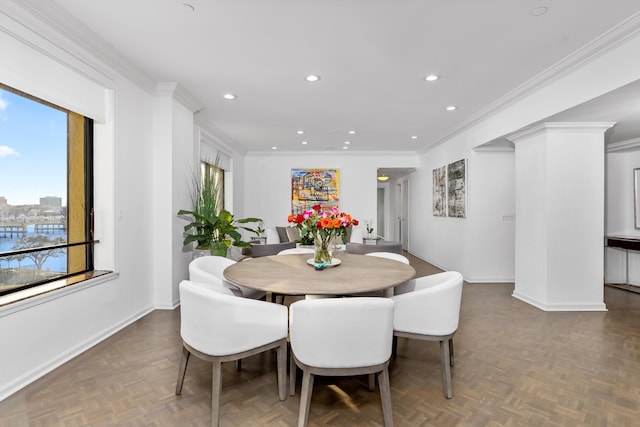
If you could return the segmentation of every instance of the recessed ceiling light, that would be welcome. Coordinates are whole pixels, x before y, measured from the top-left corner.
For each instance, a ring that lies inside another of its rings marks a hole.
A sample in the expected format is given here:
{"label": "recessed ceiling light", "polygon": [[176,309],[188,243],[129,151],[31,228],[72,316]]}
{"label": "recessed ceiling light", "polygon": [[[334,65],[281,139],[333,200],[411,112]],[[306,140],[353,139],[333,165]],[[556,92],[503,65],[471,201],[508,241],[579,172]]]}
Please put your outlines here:
{"label": "recessed ceiling light", "polygon": [[410,137],[410,138],[414,140],[418,138],[418,136],[414,135]]}
{"label": "recessed ceiling light", "polygon": [[530,11],[530,15],[535,17],[545,15],[549,8],[542,6],[534,8]]}
{"label": "recessed ceiling light", "polygon": [[320,80],[320,76],[316,75],[308,75],[305,79],[306,81],[311,82],[315,82],[319,80]]}
{"label": "recessed ceiling light", "polygon": [[306,133],[302,130],[299,130],[295,133],[299,134],[303,134]]}
{"label": "recessed ceiling light", "polygon": [[349,145],[350,143],[350,141],[344,141],[345,146],[346,145]]}
{"label": "recessed ceiling light", "polygon": [[277,147],[276,146],[272,146],[271,149],[273,150],[277,150]]}
{"label": "recessed ceiling light", "polygon": [[356,134],[356,131],[355,130],[351,130],[347,132],[350,134]]}
{"label": "recessed ceiling light", "polygon": [[377,176],[377,180],[381,182],[387,182],[385,181],[389,180],[389,176],[387,175],[382,174]]}
{"label": "recessed ceiling light", "polygon": [[348,150],[349,147],[345,146],[343,146],[343,150]]}
{"label": "recessed ceiling light", "polygon": [[453,111],[457,109],[457,107],[453,105],[449,105],[451,106],[447,106],[446,109],[448,111]]}
{"label": "recessed ceiling light", "polygon": [[308,141],[302,141],[301,144],[306,145],[308,144]]}
{"label": "recessed ceiling light", "polygon": [[425,78],[426,81],[431,82],[435,81],[439,79],[439,76],[434,74],[429,74],[431,75],[427,75]]}
{"label": "recessed ceiling light", "polygon": [[227,93],[223,95],[223,98],[227,100],[233,100],[237,98],[237,95],[231,93]]}

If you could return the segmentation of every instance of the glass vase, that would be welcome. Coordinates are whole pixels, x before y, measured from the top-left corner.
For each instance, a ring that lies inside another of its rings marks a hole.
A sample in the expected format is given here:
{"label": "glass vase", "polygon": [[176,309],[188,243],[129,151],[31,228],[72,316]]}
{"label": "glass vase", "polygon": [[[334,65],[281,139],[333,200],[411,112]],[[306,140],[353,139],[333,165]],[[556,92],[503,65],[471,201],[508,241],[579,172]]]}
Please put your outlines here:
{"label": "glass vase", "polygon": [[330,250],[330,246],[331,236],[324,237],[319,235],[317,235],[314,240],[314,263],[319,264],[325,262],[330,265],[332,261],[332,254]]}

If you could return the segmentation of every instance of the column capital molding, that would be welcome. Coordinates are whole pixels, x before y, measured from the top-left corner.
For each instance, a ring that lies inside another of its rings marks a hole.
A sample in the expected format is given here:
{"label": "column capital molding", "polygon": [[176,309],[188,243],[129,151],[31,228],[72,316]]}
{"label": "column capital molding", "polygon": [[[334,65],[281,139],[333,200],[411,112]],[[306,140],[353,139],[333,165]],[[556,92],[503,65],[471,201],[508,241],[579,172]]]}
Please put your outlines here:
{"label": "column capital molding", "polygon": [[510,134],[506,136],[506,139],[516,144],[526,138],[547,132],[585,133],[603,133],[610,128],[614,126],[617,122],[545,122]]}

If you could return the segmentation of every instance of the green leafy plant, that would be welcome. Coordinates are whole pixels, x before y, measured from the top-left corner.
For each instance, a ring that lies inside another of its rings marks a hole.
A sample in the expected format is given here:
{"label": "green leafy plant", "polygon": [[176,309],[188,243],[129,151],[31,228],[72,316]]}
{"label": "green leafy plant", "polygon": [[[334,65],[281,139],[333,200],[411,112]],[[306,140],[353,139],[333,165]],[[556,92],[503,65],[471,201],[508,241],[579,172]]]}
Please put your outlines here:
{"label": "green leafy plant", "polygon": [[177,215],[190,215],[193,219],[189,224],[185,225],[184,229],[187,234],[183,242],[186,245],[194,242],[198,242],[199,247],[209,247],[211,251],[212,255],[217,255],[226,256],[227,249],[232,246],[243,247],[251,247],[249,243],[242,240],[242,237],[238,229],[243,229],[249,231],[253,229],[240,225],[255,222],[260,222],[261,218],[251,218],[235,219],[230,212],[223,210],[218,214],[209,213],[207,216],[194,211],[180,210]]}
{"label": "green leafy plant", "polygon": [[[255,222],[261,222],[260,218],[253,218],[235,219],[229,211],[222,209],[222,194],[219,190],[219,182],[214,171],[209,168],[205,168],[193,173],[192,198],[193,208],[189,210],[182,209],[178,212],[178,216],[186,216],[191,221],[183,227],[186,234],[183,242],[183,246],[196,242],[196,249],[205,250],[210,250],[213,255],[226,256],[227,250],[231,245],[241,247],[250,247],[249,243],[243,241],[238,229],[243,229],[254,232],[253,229],[240,225]],[[211,164],[217,167],[219,163],[219,153]]]}

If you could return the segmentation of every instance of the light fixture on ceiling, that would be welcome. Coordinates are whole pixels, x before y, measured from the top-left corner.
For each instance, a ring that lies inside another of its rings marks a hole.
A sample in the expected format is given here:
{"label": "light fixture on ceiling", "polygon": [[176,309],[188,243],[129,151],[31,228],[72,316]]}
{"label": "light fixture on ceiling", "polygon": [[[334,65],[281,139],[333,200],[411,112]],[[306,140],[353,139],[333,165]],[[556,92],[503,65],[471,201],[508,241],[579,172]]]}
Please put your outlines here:
{"label": "light fixture on ceiling", "polygon": [[320,80],[320,76],[311,74],[313,75],[310,75],[306,76],[305,80],[308,82],[316,82]]}
{"label": "light fixture on ceiling", "polygon": [[410,139],[415,140],[419,137],[416,135],[414,135],[410,137]]}
{"label": "light fixture on ceiling", "polygon": [[237,97],[238,96],[232,93],[227,93],[223,95],[223,98],[227,100],[235,100]]}
{"label": "light fixture on ceiling", "polygon": [[296,133],[301,135],[302,134],[306,133],[303,131],[305,130],[298,130]]}
{"label": "light fixture on ceiling", "polygon": [[434,74],[430,74],[425,77],[425,80],[428,82],[432,82],[438,80],[440,78],[439,76]]}
{"label": "light fixture on ceiling", "polygon": [[446,109],[448,111],[453,111],[457,109],[457,107],[453,105],[449,105],[451,106],[447,106]]}
{"label": "light fixture on ceiling", "polygon": [[390,178],[389,176],[384,174],[381,174],[377,176],[377,180],[381,182],[386,182]]}
{"label": "light fixture on ceiling", "polygon": [[277,147],[276,146],[272,146],[271,149],[273,150],[277,150]]}
{"label": "light fixture on ceiling", "polygon": [[307,145],[308,143],[308,141],[302,141],[301,144],[303,145]]}
{"label": "light fixture on ceiling", "polygon": [[352,142],[348,141],[344,141],[345,146],[346,145],[348,145]]}
{"label": "light fixture on ceiling", "polygon": [[356,131],[355,130],[351,130],[347,132],[350,134],[356,134]]}

